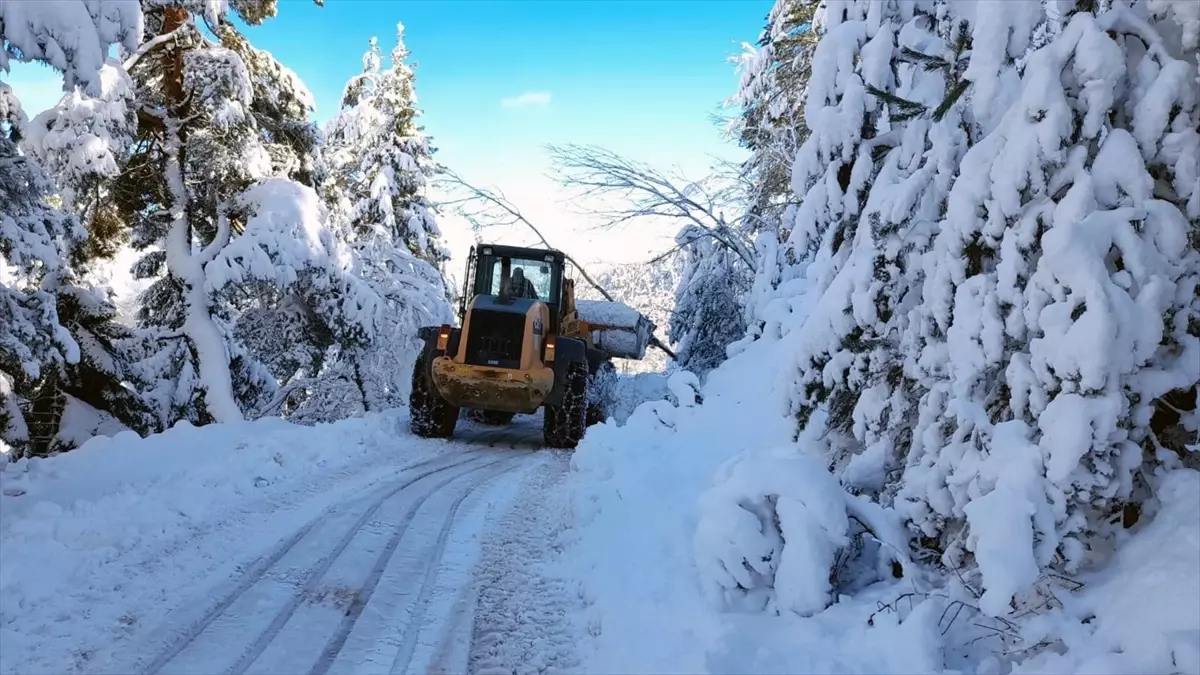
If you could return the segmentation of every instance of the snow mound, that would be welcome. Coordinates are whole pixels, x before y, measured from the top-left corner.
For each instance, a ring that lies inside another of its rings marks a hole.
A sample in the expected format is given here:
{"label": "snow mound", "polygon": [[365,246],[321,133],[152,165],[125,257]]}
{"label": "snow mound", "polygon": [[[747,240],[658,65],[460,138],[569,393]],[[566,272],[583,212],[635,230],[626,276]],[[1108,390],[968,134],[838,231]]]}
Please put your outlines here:
{"label": "snow mound", "polygon": [[914,570],[905,553],[908,539],[898,516],[865,498],[850,495],[826,468],[791,443],[765,450],[748,450],[734,457],[716,472],[713,486],[699,498],[699,522],[695,537],[696,563],[706,595],[721,609],[770,609],[809,617],[826,609],[841,591],[849,591],[894,576],[905,576]]}
{"label": "snow mound", "polygon": [[[845,493],[831,473],[814,460],[799,453],[795,446],[783,446],[765,451],[749,451],[734,457],[716,473],[715,485],[699,499],[700,522],[695,537],[696,558],[707,594],[723,601],[721,605],[740,604],[735,600],[757,598],[807,617],[832,604],[830,572],[839,549],[849,543],[849,523],[845,506]],[[763,597],[763,591],[774,589],[774,597]]]}
{"label": "snow mound", "polygon": [[580,581],[578,592],[587,606],[581,618],[594,638],[579,649],[583,672],[707,672],[707,653],[727,629],[723,618],[702,595],[694,554],[698,496],[711,486],[714,472],[736,453],[756,447],[772,447],[789,441],[792,425],[781,402],[782,383],[776,383],[779,353],[765,353],[760,344],[711,373],[703,390],[704,404],[680,408],[670,401],[664,376],[639,379],[657,390],[656,398],[640,404],[620,426],[613,420],[590,428],[571,459],[572,471],[568,485],[572,492],[575,542],[564,553],[567,574]]}

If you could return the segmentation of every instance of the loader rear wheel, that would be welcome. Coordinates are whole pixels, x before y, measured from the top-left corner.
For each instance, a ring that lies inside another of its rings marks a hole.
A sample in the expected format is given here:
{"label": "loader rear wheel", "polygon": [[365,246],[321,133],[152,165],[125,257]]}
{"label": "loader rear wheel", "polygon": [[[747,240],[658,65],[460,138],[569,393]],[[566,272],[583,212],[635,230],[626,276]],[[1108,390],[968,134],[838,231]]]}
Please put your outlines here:
{"label": "loader rear wheel", "polygon": [[449,438],[453,433],[459,414],[459,409],[451,405],[442,398],[435,389],[430,376],[430,360],[423,354],[417,360],[414,366],[410,399],[410,426],[413,433],[421,438]]}
{"label": "loader rear wheel", "polygon": [[565,449],[574,449],[585,433],[588,403],[587,398],[587,386],[589,375],[587,362],[579,362],[568,365],[565,377],[563,397],[559,405],[547,404],[544,408],[544,420],[543,424],[544,442],[547,447]]}

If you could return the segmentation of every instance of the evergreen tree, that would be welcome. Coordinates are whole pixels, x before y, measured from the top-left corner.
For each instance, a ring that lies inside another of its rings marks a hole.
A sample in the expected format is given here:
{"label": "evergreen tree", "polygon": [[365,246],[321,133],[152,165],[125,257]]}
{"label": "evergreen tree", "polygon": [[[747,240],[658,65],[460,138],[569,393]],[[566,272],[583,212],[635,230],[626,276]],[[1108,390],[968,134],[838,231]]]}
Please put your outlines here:
{"label": "evergreen tree", "polygon": [[439,268],[449,257],[441,243],[433,206],[424,194],[428,180],[437,170],[429,140],[417,122],[420,113],[414,88],[414,74],[407,62],[409,54],[404,42],[403,25],[397,27],[397,43],[391,54],[391,68],[382,71],[377,41],[373,38],[364,59],[364,72],[350,80],[344,92],[341,113],[330,122],[326,132],[327,181],[326,193],[336,199],[350,239],[361,249],[372,238],[374,246],[403,248],[406,252]]}
{"label": "evergreen tree", "polygon": [[[963,158],[937,232],[924,255],[925,281],[910,326],[914,371],[925,389],[899,499],[924,536],[936,537],[951,564],[974,558],[986,590],[980,606],[991,614],[1007,612],[1011,596],[1026,591],[1047,566],[1074,571],[1151,495],[1160,469],[1180,465],[1196,437],[1195,393],[1200,379],[1200,254],[1197,237],[1200,214],[1197,159],[1200,155],[1200,98],[1195,87],[1196,36],[1183,33],[1166,5],[1136,3],[1148,19],[1136,21],[1125,7],[1082,3],[1069,11],[1050,5],[1021,12],[990,9],[975,18],[969,76],[974,77],[969,132],[978,140]],[[1001,517],[1018,526],[1025,549],[1015,570],[1011,552],[1003,552],[996,520]],[[1033,34],[1035,47],[1024,53],[993,37],[1001,25]]]}
{"label": "evergreen tree", "polygon": [[778,232],[783,210],[792,199],[789,183],[790,168],[798,148],[808,134],[802,115],[802,104],[811,68],[812,54],[816,44],[816,34],[812,27],[813,16],[819,3],[815,0],[777,0],[772,8],[757,46],[746,45],[743,53],[737,59],[740,81],[738,90],[726,103],[739,108],[739,116],[732,121],[728,132],[752,154],[741,166],[742,175],[755,187],[749,209],[753,228]]}
{"label": "evergreen tree", "polygon": [[[357,296],[359,289],[337,265],[337,243],[323,228],[324,211],[303,183],[314,181],[313,149],[318,135],[306,119],[312,100],[297,78],[266,54],[251,47],[219,6],[186,2],[148,3],[145,42],[127,62],[140,112],[138,140],[112,187],[123,218],[133,226],[133,245],[147,251],[135,269],[136,276],[157,279],[144,295],[138,322],[150,332],[143,347],[143,371],[156,381],[158,416],[165,423],[184,417],[195,422],[236,420],[255,412],[274,397],[278,383],[266,367],[235,338],[238,316],[294,292],[351,342],[370,329],[372,301]],[[275,14],[274,1],[233,3],[229,8],[252,26]],[[276,295],[252,292],[256,283],[281,291]],[[212,26],[219,42],[212,41],[196,23]]]}
{"label": "evergreen tree", "polygon": [[735,254],[726,247],[719,245],[702,227],[684,227],[675,239],[683,254],[682,271],[675,293],[675,308],[671,316],[668,338],[675,346],[677,365],[702,377],[725,361],[727,345],[743,337],[747,329],[742,314],[738,309],[742,307],[749,282],[749,274]]}
{"label": "evergreen tree", "polygon": [[20,400],[28,401],[44,374],[79,358],[79,347],[59,323],[54,292],[71,250],[86,236],[77,221],[67,213],[52,208],[46,201],[53,193],[53,184],[36,160],[20,153],[17,145],[27,119],[8,85],[0,82],[0,379],[3,401],[0,405],[0,439],[22,454],[32,449],[29,427],[19,404]]}
{"label": "evergreen tree", "polygon": [[[448,291],[440,269],[449,257],[441,243],[433,208],[424,193],[428,178],[436,171],[430,145],[415,122],[419,113],[401,25],[390,68],[382,71],[378,42],[373,38],[363,59],[364,71],[350,80],[345,88],[341,112],[326,126],[324,151],[325,176],[324,193],[331,206],[333,227],[354,251],[353,273],[367,283],[385,302],[383,338],[372,344],[341,350],[341,362],[329,364],[331,375],[358,387],[362,409],[372,410],[401,405],[407,396],[409,373],[395,364],[410,361],[415,349],[417,327],[453,321]],[[333,410],[333,404],[312,403],[323,410]]]}
{"label": "evergreen tree", "polygon": [[[11,89],[0,81],[0,400],[0,441],[16,446],[19,453],[48,451],[56,434],[64,399],[60,385],[71,371],[89,366],[80,360],[80,344],[87,353],[91,344],[77,342],[70,329],[86,311],[77,312],[80,289],[74,285],[76,271],[84,259],[87,234],[72,210],[62,210],[51,204],[52,199],[63,200],[37,158],[26,154],[18,147],[24,136],[41,132],[37,124],[30,125]],[[63,73],[65,89],[99,97],[107,87],[112,70],[105,58],[111,46],[120,42],[127,49],[136,45],[143,19],[134,2],[109,5],[68,0],[55,3],[5,3],[0,9],[0,69],[7,71],[10,59],[47,64]],[[90,154],[77,158],[78,166],[94,159]]]}
{"label": "evergreen tree", "polygon": [[801,428],[820,424],[821,450],[849,489],[872,494],[905,515],[923,546],[985,590],[979,606],[990,615],[1007,613],[1049,568],[1075,570],[1122,519],[1153,494],[1156,471],[1188,461],[1198,422],[1194,403],[1200,372],[1198,277],[1200,99],[1194,91],[1196,38],[1167,4],[1064,3],[883,3],[853,0],[824,7],[814,18],[820,36],[805,97],[805,124],[811,131],[792,167],[792,186],[800,202],[783,216],[788,235],[778,249],[764,245],[754,291],[764,337],[784,337],[793,343],[800,364],[793,404]]}
{"label": "evergreen tree", "polygon": [[130,235],[113,201],[110,185],[117,176],[136,134],[132,83],[121,64],[112,61],[99,69],[99,92],[95,97],[79,86],[71,89],[55,106],[31,120],[21,148],[38,159],[54,176],[62,208],[76,216],[87,231],[86,244],[72,264],[72,275],[59,283],[57,305],[60,321],[82,348],[79,362],[43,375],[30,404],[38,426],[35,437],[42,440],[39,450],[66,449],[56,438],[70,396],[107,413],[142,434],[159,427],[137,393],[124,383],[136,379],[131,370],[133,354],[128,347],[134,333],[117,321],[115,307],[104,291],[87,283],[88,272],[104,265],[127,241]]}

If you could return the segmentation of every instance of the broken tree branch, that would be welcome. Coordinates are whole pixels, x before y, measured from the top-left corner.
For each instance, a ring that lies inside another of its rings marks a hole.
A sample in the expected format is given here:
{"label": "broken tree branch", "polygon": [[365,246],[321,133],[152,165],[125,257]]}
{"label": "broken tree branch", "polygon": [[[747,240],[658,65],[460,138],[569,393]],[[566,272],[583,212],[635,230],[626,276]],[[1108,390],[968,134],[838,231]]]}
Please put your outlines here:
{"label": "broken tree branch", "polygon": [[744,213],[739,197],[740,186],[719,174],[697,181],[690,181],[682,176],[672,176],[646,164],[626,158],[606,149],[592,146],[549,146],[556,175],[563,186],[577,190],[582,200],[595,200],[586,213],[603,219],[602,227],[614,227],[639,218],[667,218],[682,219],[707,232],[721,245],[735,253],[751,272],[756,269],[753,247],[746,236],[737,226],[741,219],[732,223],[725,219],[725,212]]}

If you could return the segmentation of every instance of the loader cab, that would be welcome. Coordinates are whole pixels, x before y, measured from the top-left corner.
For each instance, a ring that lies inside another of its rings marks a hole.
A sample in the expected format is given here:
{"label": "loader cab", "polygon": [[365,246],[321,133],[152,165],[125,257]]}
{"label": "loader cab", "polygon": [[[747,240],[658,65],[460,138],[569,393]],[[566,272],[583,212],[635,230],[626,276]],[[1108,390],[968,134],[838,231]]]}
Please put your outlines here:
{"label": "loader cab", "polygon": [[475,296],[494,296],[504,303],[513,301],[514,297],[534,299],[546,303],[549,309],[551,325],[557,325],[563,285],[564,256],[562,252],[553,250],[481,244],[472,248],[468,258],[464,291],[459,308],[460,322],[464,320],[466,311]]}

